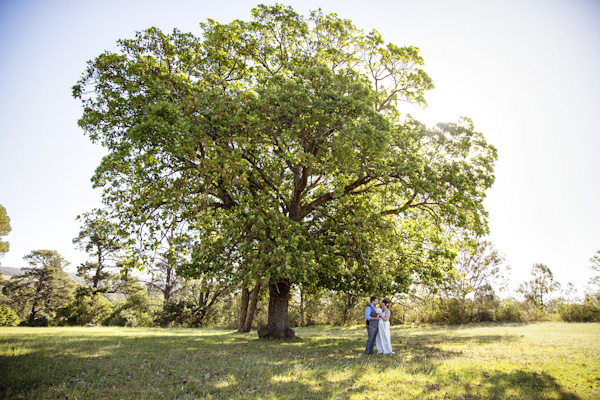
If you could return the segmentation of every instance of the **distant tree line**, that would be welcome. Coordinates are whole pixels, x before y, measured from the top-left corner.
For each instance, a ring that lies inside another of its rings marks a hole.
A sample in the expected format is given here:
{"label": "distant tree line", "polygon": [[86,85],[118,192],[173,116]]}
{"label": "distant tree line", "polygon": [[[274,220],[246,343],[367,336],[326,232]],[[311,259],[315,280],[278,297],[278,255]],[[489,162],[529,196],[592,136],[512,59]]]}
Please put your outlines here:
{"label": "distant tree line", "polygon": [[[35,250],[23,258],[30,266],[8,280],[0,277],[0,326],[46,326],[89,325],[191,327],[209,326],[232,328],[246,333],[265,324],[268,317],[268,294],[261,282],[227,280],[207,274],[199,279],[184,278],[179,267],[190,261],[183,245],[187,239],[179,237],[176,225],[169,226],[154,237],[146,236],[143,243],[125,234],[99,210],[81,216],[82,228],[73,243],[89,254],[89,261],[77,266],[77,274],[86,283],[78,285],[64,270],[69,264],[58,252],[50,250]],[[417,282],[407,294],[379,293],[393,300],[393,324],[411,323],[456,324],[476,322],[562,320],[569,322],[585,322],[600,321],[600,276],[593,277],[583,299],[575,299],[576,293],[572,284],[561,286],[546,265],[536,263],[531,270],[531,279],[522,283],[512,297],[500,298],[499,293],[507,288],[510,269],[503,258],[490,242],[479,240],[461,241],[452,269],[448,269],[438,285]],[[345,325],[361,323],[365,298],[363,294],[299,286],[293,289],[290,304],[290,322],[292,326],[323,324]],[[600,250],[590,260],[592,269],[600,273]]]}

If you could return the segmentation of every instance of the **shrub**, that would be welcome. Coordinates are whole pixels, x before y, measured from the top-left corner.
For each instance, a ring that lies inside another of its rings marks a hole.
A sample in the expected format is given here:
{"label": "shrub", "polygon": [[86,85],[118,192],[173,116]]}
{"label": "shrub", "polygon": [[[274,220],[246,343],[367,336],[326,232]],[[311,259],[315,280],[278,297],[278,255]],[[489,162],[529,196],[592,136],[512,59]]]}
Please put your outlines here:
{"label": "shrub", "polygon": [[8,306],[0,306],[0,326],[16,326],[20,324],[21,320],[17,314]]}
{"label": "shrub", "polygon": [[51,319],[52,319],[51,316],[46,313],[42,311],[41,311],[37,313],[36,314],[32,322],[27,319],[28,320],[24,320],[19,324],[22,326],[40,327],[44,327],[48,326]]}
{"label": "shrub", "polygon": [[492,322],[496,320],[494,310],[484,309],[478,309],[474,317],[473,322]]}
{"label": "shrub", "polygon": [[75,298],[72,302],[58,309],[54,322],[55,324],[65,326],[93,324],[103,324],[111,314],[113,310],[113,306],[111,302],[99,293],[95,293],[91,288],[84,287],[80,287],[77,291]]}
{"label": "shrub", "polygon": [[117,326],[130,327],[149,327],[154,325],[153,320],[150,313],[132,309],[121,309],[117,313],[112,315],[108,322],[109,325]]}
{"label": "shrub", "polygon": [[600,322],[600,304],[590,298],[586,298],[583,304],[563,304],[558,307],[558,311],[561,318],[566,322]]}
{"label": "shrub", "polygon": [[139,290],[131,294],[123,301],[117,304],[113,312],[108,319],[107,325],[133,327],[146,327],[155,325],[152,316],[156,307],[156,306],[151,300],[145,290]]}
{"label": "shrub", "polygon": [[529,300],[525,300],[521,305],[522,315],[524,316],[524,320],[532,322],[539,321],[547,321],[551,319],[551,310],[546,309],[541,307],[537,304]]}
{"label": "shrub", "polygon": [[517,300],[511,299],[506,299],[501,301],[495,311],[495,317],[496,321],[515,322],[520,322],[524,321],[521,306]]}
{"label": "shrub", "polygon": [[445,322],[449,324],[463,324],[467,323],[472,322],[473,308],[472,302],[468,300],[464,302],[458,299],[447,299],[442,303],[440,305],[440,313]]}
{"label": "shrub", "polygon": [[442,299],[433,297],[429,297],[419,308],[419,311],[415,322],[420,323],[443,324],[462,324],[472,322],[472,302],[467,301],[463,303],[461,300],[449,298]]}
{"label": "shrub", "polygon": [[176,327],[189,326],[191,311],[186,301],[180,300],[168,300],[163,303],[162,308],[155,313],[154,320],[156,323],[162,327]]}

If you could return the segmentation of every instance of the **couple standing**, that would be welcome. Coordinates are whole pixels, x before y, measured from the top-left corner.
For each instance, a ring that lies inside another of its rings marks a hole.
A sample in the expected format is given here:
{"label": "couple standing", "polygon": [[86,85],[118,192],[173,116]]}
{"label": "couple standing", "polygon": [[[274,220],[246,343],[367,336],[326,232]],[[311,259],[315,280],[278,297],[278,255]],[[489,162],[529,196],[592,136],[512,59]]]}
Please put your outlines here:
{"label": "couple standing", "polygon": [[366,343],[366,347],[365,354],[373,354],[374,345],[376,344],[378,354],[396,354],[392,351],[390,331],[390,322],[389,322],[391,314],[389,308],[390,302],[387,300],[383,300],[380,308],[376,308],[378,301],[378,297],[371,297],[370,303],[365,309],[365,316],[368,335],[368,339]]}

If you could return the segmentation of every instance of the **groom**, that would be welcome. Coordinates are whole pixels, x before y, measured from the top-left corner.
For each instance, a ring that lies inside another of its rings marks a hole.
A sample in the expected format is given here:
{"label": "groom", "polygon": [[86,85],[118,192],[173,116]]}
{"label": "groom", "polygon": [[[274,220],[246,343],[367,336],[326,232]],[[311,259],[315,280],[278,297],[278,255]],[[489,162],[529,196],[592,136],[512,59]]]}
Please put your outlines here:
{"label": "groom", "polygon": [[366,347],[365,354],[373,354],[373,349],[375,344],[376,338],[378,331],[378,322],[379,318],[375,306],[378,302],[378,298],[374,296],[370,298],[370,303],[365,309],[366,329],[367,327],[368,338],[366,343]]}

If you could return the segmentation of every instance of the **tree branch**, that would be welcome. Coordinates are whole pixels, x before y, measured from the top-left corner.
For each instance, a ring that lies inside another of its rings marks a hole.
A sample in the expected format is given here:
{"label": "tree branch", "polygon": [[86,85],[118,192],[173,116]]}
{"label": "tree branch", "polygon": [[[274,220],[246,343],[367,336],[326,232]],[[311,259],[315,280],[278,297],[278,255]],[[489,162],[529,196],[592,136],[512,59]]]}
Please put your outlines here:
{"label": "tree branch", "polygon": [[[334,199],[335,197],[335,192],[330,192],[325,194],[314,200],[310,203],[301,207],[298,217],[300,221],[301,220],[308,215],[318,207]],[[344,191],[341,197],[342,197],[350,193],[355,189],[361,186],[369,183],[373,178],[369,176],[365,176],[358,179],[354,182],[344,188]]]}

